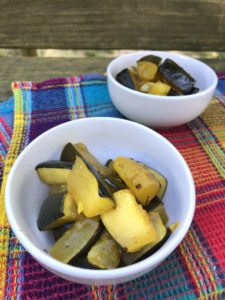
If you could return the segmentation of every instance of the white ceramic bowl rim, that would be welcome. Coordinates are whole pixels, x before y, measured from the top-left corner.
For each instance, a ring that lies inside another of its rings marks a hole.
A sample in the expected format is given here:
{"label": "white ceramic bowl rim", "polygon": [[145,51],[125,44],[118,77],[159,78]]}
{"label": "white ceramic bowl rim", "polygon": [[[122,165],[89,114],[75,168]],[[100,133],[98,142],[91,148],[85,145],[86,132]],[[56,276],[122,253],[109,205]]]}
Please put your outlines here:
{"label": "white ceramic bowl rim", "polygon": [[[64,264],[37,248],[26,236],[20,228],[18,223],[11,213],[12,209],[12,203],[10,200],[10,186],[12,186],[12,179],[18,163],[18,160],[16,160],[8,176],[6,187],[5,197],[6,201],[5,204],[7,216],[12,229],[20,242],[24,247],[34,258],[37,257],[39,261],[51,269],[52,269],[70,276],[78,276],[83,279],[100,279],[105,278],[103,280],[121,278],[128,276],[133,272],[137,273],[147,269],[148,269],[149,265],[155,266],[164,259],[177,247],[187,233],[193,218],[195,207],[195,189],[191,173],[185,161],[182,156],[168,140],[151,129],[137,123],[128,120],[106,117],[92,117],[88,119],[90,121],[96,119],[100,121],[121,122],[121,126],[123,122],[130,123],[147,131],[151,132],[151,134],[161,137],[168,146],[177,152],[178,159],[186,171],[188,178],[188,183],[191,188],[190,195],[191,195],[189,209],[186,213],[186,220],[182,227],[177,229],[182,231],[177,236],[173,244],[169,244],[169,243],[148,258],[132,265],[111,270],[93,270],[80,268]],[[21,158],[25,156],[34,143],[38,143],[39,140],[42,139],[51,132],[57,130],[58,127],[68,126],[68,123],[76,122],[85,123],[87,119],[79,119],[61,124],[43,133],[34,140],[23,150],[19,156]]]}
{"label": "white ceramic bowl rim", "polygon": [[[208,93],[215,89],[218,83],[218,79],[216,74],[212,68],[201,61],[197,59],[181,54],[178,54],[173,52],[163,51],[152,51],[148,50],[150,51],[136,51],[136,52],[118,56],[110,62],[107,68],[107,74],[114,83],[117,86],[126,91],[128,91],[132,94],[136,95],[140,95],[145,98],[148,99],[159,99],[162,101],[171,101],[171,98],[179,98],[179,101],[195,98],[197,94],[198,96],[202,95],[203,96]],[[209,70],[207,70],[212,77],[212,84],[207,88],[203,90],[201,90],[196,94],[177,96],[167,96],[153,95],[144,93],[134,90],[131,89],[119,83],[112,74],[112,69],[114,65],[115,64],[122,58],[131,57],[134,55],[142,55],[144,56],[150,54],[160,55],[160,53],[165,55],[166,53],[185,59],[194,61],[208,69]]]}

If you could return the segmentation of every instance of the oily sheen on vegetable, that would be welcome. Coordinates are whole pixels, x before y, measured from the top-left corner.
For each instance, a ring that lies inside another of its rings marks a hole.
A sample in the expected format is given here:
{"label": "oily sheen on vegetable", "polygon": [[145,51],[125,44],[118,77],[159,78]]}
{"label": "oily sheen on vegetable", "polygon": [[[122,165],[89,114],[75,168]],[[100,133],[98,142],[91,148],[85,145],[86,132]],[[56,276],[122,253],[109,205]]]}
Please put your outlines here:
{"label": "oily sheen on vegetable", "polygon": [[85,268],[109,269],[122,267],[136,262],[152,254],[165,243],[174,228],[173,224],[168,225],[168,217],[163,202],[163,198],[167,185],[167,180],[162,174],[148,166],[131,158],[119,156],[114,159],[109,158],[105,165],[101,164],[89,151],[86,145],[79,143],[74,144],[69,143],[64,146],[59,160],[42,162],[36,166],[37,174],[41,181],[49,187],[49,193],[43,201],[38,217],[37,224],[40,231],[52,231],[55,242],[48,251],[51,256],[64,263]]}
{"label": "oily sheen on vegetable", "polygon": [[168,58],[163,61],[160,57],[153,55],[148,55],[143,57],[136,62],[136,65],[122,70],[116,75],[116,80],[121,84],[128,88],[144,93],[162,96],[173,96],[188,95],[196,93],[199,91],[199,88],[195,86],[196,82],[194,78],[179,65],[174,61]]}

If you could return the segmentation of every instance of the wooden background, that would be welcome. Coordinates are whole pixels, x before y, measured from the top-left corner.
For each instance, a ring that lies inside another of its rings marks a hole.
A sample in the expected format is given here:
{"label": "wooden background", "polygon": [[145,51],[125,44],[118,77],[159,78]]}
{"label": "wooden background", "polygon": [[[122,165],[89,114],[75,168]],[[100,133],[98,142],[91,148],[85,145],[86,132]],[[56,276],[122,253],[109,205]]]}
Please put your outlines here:
{"label": "wooden background", "polygon": [[115,0],[43,0],[36,1],[23,0],[0,0],[0,48],[26,48],[30,49],[37,48],[80,49],[151,49],[205,51],[225,51],[225,1],[221,0]]}

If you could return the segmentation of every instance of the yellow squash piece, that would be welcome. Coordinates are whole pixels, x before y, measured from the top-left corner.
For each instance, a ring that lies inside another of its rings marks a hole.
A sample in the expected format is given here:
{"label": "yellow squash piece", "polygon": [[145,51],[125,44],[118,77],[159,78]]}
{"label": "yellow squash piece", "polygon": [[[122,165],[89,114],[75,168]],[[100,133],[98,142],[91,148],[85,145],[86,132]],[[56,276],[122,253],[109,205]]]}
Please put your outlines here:
{"label": "yellow squash piece", "polygon": [[143,80],[149,81],[154,79],[158,69],[158,67],[155,63],[148,61],[139,61],[137,64],[138,74],[140,79]]}
{"label": "yellow squash piece", "polygon": [[156,95],[165,96],[167,96],[171,88],[172,87],[167,84],[160,81],[158,81],[154,83],[149,90],[148,93]]}
{"label": "yellow squash piece", "polygon": [[131,159],[124,157],[117,157],[112,164],[114,168],[121,178],[132,191],[136,197],[138,202],[144,206],[148,204],[154,197],[160,189],[160,183],[156,178],[154,174],[153,174],[147,169],[135,161]]}
{"label": "yellow squash piece", "polygon": [[95,243],[89,251],[87,257],[88,262],[92,265],[98,268],[103,269],[112,269],[118,267],[120,263],[121,255],[121,251],[120,247],[107,231],[105,230],[101,235],[97,242]]}
{"label": "yellow squash piece", "polygon": [[77,204],[78,208],[78,213],[83,213],[87,217],[94,217],[99,215],[113,208],[115,203],[109,198],[105,197],[100,197],[98,193],[98,184],[97,180],[93,174],[89,170],[86,165],[81,158],[77,156],[75,163],[68,179],[68,190],[74,200]]}
{"label": "yellow squash piece", "polygon": [[116,202],[116,208],[105,213],[100,216],[104,225],[113,238],[124,248],[126,248],[128,252],[134,252],[139,250],[146,245],[154,241],[158,238],[157,233],[149,217],[148,213],[144,210],[142,206],[137,203],[135,198],[133,194],[130,190],[126,189],[114,193],[114,198]]}

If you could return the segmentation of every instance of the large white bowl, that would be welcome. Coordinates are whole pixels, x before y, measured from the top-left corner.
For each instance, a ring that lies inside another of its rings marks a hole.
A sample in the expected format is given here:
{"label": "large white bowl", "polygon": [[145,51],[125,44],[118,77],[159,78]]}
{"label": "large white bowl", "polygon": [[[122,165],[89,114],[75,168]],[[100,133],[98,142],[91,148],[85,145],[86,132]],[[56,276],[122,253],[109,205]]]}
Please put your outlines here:
{"label": "large white bowl", "polygon": [[[112,61],[107,68],[107,79],[109,92],[113,103],[118,110],[126,117],[131,120],[153,127],[168,127],[177,126],[188,122],[199,116],[207,107],[214,93],[218,80],[214,71],[206,64],[190,57],[174,53],[161,51],[140,51],[129,54],[120,56]],[[128,88],[117,82],[115,78],[118,73],[124,69],[136,65],[137,59],[150,54],[159,56],[163,59],[168,58],[172,59],[189,73],[191,74],[196,81],[196,86],[200,88],[200,92],[191,95],[179,96],[159,96],[142,93]]]}
{"label": "large white bowl", "polygon": [[[64,123],[44,133],[29,144],[19,156],[11,169],[6,186],[5,205],[8,219],[12,229],[20,242],[24,247],[42,266],[63,278],[79,283],[101,285],[121,283],[135,278],[153,269],[159,264],[177,247],[184,237],[191,223],[195,207],[195,190],[193,180],[189,169],[180,153],[163,137],[147,127],[130,121],[113,118],[87,118]],[[48,188],[39,180],[34,167],[41,162],[52,159],[58,159],[64,146],[68,141],[73,143],[80,142],[85,143],[93,154],[104,164],[108,159],[121,155],[134,158],[151,166],[159,171],[168,179],[168,187],[164,199],[165,206],[169,216],[170,223],[179,221],[180,225],[163,246],[154,254],[148,258],[133,265],[112,270],[88,270],[75,267],[59,262],[46,253],[45,249],[49,249],[53,242],[52,233],[40,232],[37,227],[37,217],[44,198],[47,194]]]}

